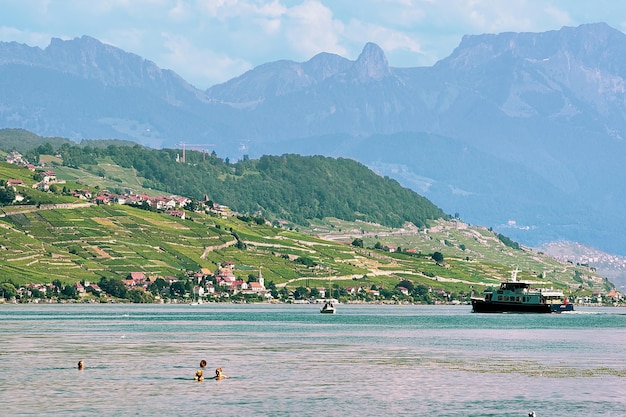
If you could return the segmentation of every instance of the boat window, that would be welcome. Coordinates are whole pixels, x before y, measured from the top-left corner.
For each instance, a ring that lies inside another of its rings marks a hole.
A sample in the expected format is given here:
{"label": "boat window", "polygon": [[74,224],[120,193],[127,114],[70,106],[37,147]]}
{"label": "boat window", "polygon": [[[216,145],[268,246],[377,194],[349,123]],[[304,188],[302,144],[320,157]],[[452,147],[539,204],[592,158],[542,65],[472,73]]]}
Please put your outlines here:
{"label": "boat window", "polygon": [[501,302],[503,298],[500,294],[498,297],[499,302],[500,300]]}

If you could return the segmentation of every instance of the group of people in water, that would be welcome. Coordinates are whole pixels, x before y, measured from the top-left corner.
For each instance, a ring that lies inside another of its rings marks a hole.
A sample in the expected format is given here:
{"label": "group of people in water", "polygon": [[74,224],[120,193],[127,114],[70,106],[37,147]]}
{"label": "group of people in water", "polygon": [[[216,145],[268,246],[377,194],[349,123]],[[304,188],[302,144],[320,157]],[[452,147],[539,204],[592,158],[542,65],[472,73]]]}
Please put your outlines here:
{"label": "group of people in water", "polygon": [[[195,374],[194,380],[199,382],[204,380],[204,371],[206,367],[207,363],[204,359],[200,361],[200,368],[202,369],[198,369]],[[227,376],[223,374],[223,371],[221,367],[215,370],[215,376],[210,378],[210,379],[221,380],[227,378]]]}
{"label": "group of people in water", "polygon": [[[204,371],[206,368],[207,363],[204,359],[200,361],[200,369],[197,370],[195,374],[194,380],[199,382],[204,380]],[[215,370],[215,376],[208,379],[222,380],[228,377],[224,374],[221,367]],[[85,366],[83,360],[79,360],[79,361],[77,366],[78,370],[83,370]]]}

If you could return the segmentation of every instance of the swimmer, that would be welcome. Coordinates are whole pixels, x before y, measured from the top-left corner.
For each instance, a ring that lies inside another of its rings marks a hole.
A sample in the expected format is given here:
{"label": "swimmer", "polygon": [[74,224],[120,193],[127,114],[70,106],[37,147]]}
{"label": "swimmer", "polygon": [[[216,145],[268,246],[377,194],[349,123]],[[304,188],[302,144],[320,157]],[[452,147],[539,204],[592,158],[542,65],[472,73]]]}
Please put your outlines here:
{"label": "swimmer", "polygon": [[79,360],[77,367],[78,367],[78,370],[83,370],[84,368],[84,364],[83,360]]}
{"label": "swimmer", "polygon": [[207,364],[206,359],[205,361],[204,359],[200,361],[200,367],[203,369],[205,369]]}
{"label": "swimmer", "polygon": [[215,379],[218,380],[224,379],[228,377],[227,376],[223,374],[222,368],[217,368],[215,372],[216,372]]}
{"label": "swimmer", "polygon": [[199,382],[204,380],[203,374],[202,370],[197,370],[195,374],[194,380]]}

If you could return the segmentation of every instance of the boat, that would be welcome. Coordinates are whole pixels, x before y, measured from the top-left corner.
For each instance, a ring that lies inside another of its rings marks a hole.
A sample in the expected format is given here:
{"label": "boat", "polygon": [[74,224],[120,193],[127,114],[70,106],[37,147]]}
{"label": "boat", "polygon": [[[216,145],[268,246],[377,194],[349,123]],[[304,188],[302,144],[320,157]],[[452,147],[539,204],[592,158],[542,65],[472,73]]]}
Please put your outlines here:
{"label": "boat", "polygon": [[511,279],[501,283],[499,288],[495,289],[486,289],[482,298],[476,297],[472,297],[471,301],[474,312],[479,313],[556,313],[574,311],[573,304],[569,303],[563,292],[559,290],[540,288],[532,288],[531,282],[521,281],[517,280],[518,269],[516,268],[512,273]]}
{"label": "boat", "polygon": [[324,304],[320,310],[320,313],[325,314],[334,314],[336,313],[336,309],[332,301],[333,300],[327,300]]}
{"label": "boat", "polygon": [[324,304],[320,310],[321,315],[322,314],[334,314],[336,313],[336,309],[334,305],[334,301],[336,301],[331,298],[332,296],[332,285],[333,284],[329,285],[329,293],[330,297],[326,297]]}

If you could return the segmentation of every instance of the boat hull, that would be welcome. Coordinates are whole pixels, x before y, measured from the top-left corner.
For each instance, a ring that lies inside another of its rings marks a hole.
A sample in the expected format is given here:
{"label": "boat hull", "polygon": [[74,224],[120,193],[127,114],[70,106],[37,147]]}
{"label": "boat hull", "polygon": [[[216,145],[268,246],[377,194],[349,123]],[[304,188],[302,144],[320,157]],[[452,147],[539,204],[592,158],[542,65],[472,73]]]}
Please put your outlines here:
{"label": "boat hull", "polygon": [[527,304],[517,303],[495,302],[489,302],[479,299],[472,299],[473,312],[480,313],[505,313],[509,312],[516,313],[558,313],[562,312],[573,311],[573,304]]}

